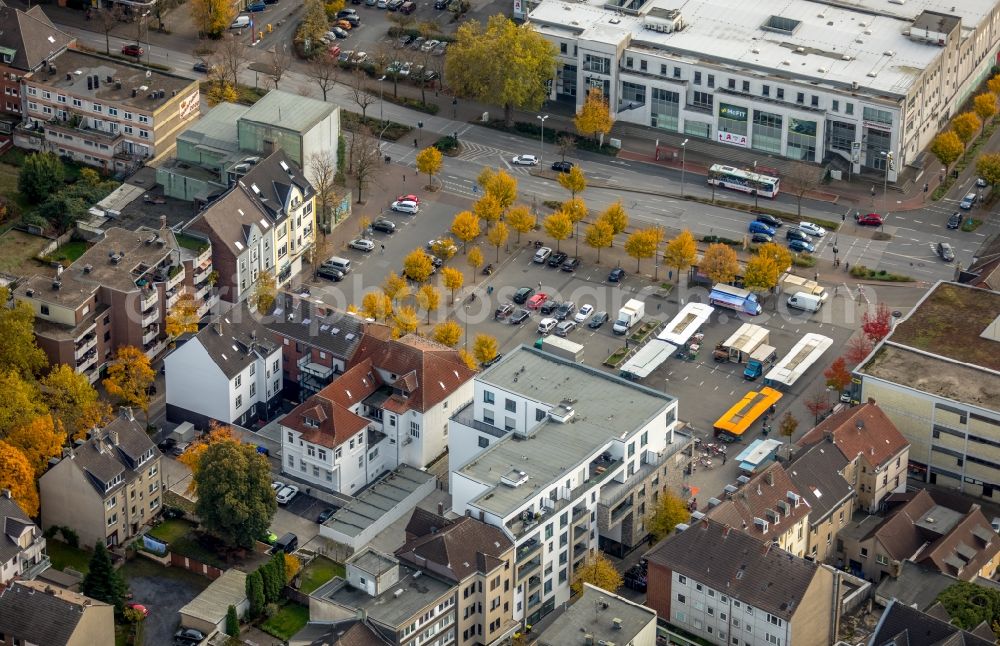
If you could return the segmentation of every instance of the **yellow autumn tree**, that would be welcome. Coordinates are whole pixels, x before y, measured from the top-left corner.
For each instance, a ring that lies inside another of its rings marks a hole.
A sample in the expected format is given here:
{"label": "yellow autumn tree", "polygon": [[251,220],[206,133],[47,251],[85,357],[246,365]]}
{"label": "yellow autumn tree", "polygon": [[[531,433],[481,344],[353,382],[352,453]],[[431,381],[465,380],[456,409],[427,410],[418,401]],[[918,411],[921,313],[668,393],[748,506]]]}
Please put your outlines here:
{"label": "yellow autumn tree", "polygon": [[690,513],[684,500],[667,490],[657,500],[647,520],[647,529],[656,541],[666,537],[680,524],[690,520]]}
{"label": "yellow autumn tree", "polygon": [[399,338],[408,334],[416,331],[418,327],[418,318],[416,310],[411,306],[403,306],[394,312],[392,318],[392,332],[393,338]]}
{"label": "yellow autumn tree", "polygon": [[463,334],[462,326],[454,320],[448,320],[436,325],[432,334],[432,338],[437,342],[453,348],[457,345]]}
{"label": "yellow autumn tree", "polygon": [[558,183],[565,189],[571,193],[571,199],[575,199],[578,194],[583,192],[586,188],[587,184],[585,176],[581,168],[574,165],[569,172],[559,174],[557,178]]}
{"label": "yellow autumn tree", "polygon": [[49,460],[60,455],[62,447],[66,440],[66,433],[60,422],[48,414],[37,417],[27,424],[15,428],[4,438],[7,443],[18,448],[28,461],[36,475],[40,476],[46,470]]}
{"label": "yellow autumn tree", "polygon": [[578,594],[583,588],[583,583],[588,583],[612,593],[616,592],[621,586],[623,581],[622,576],[617,570],[611,561],[601,552],[597,552],[592,556],[588,557],[585,561],[576,571],[576,578],[570,587],[574,594]]}
{"label": "yellow autumn tree", "polygon": [[494,169],[486,167],[479,174],[477,182],[483,190],[485,195],[491,195],[496,199],[502,212],[506,212],[516,201],[518,186],[517,180],[503,169]]}
{"label": "yellow autumn tree", "polygon": [[472,248],[468,253],[467,259],[467,263],[472,269],[473,282],[475,285],[476,270],[484,264],[484,258],[481,250],[478,245]]}
{"label": "yellow autumn tree", "polygon": [[188,10],[195,24],[203,34],[215,38],[222,34],[231,24],[236,14],[235,5],[228,0],[191,0]]}
{"label": "yellow autumn tree", "polygon": [[584,104],[573,120],[577,130],[581,135],[594,137],[595,142],[602,142],[604,136],[610,132],[614,122],[607,100],[599,88],[589,88]]}
{"label": "yellow autumn tree", "polygon": [[480,219],[486,222],[486,229],[488,233],[491,226],[500,220],[503,214],[503,209],[499,200],[496,196],[490,193],[486,193],[483,197],[476,201],[473,205],[473,213]]}
{"label": "yellow autumn tree", "polygon": [[472,355],[480,364],[484,364],[493,360],[498,355],[498,343],[496,338],[487,334],[478,334],[474,337]]}
{"label": "yellow autumn tree", "polygon": [[637,260],[637,265],[636,272],[640,272],[641,260],[655,256],[660,240],[661,234],[657,229],[648,228],[633,232],[627,239],[624,246],[626,253]]}
{"label": "yellow autumn tree", "polygon": [[381,287],[382,291],[393,303],[397,303],[402,300],[406,299],[409,295],[409,287],[405,278],[393,271],[391,271],[384,280]]}
{"label": "yellow autumn tree", "polygon": [[743,276],[743,283],[745,288],[751,291],[762,292],[767,292],[776,286],[780,273],[774,258],[768,255],[755,254],[747,261]]}
{"label": "yellow autumn tree", "polygon": [[385,321],[392,314],[393,308],[393,304],[391,298],[383,292],[378,290],[368,292],[363,296],[360,310],[363,316],[377,321],[381,320]]}
{"label": "yellow autumn tree", "polygon": [[981,120],[974,112],[968,111],[957,115],[952,122],[952,128],[965,147],[967,146],[981,126]]}
{"label": "yellow autumn tree", "polygon": [[66,364],[58,364],[40,381],[40,387],[52,415],[59,420],[70,439],[78,439],[84,436],[90,429],[103,426],[112,420],[112,407],[100,397],[85,375],[78,373]]}
{"label": "yellow autumn tree", "polygon": [[461,271],[456,268],[450,267],[444,267],[441,272],[444,287],[450,291],[452,304],[454,303],[456,290],[461,289],[464,283],[464,277]]}
{"label": "yellow autumn tree", "polygon": [[406,277],[415,282],[421,283],[427,280],[433,272],[434,268],[432,260],[423,250],[418,248],[406,255],[403,260],[403,272]]}
{"label": "yellow autumn tree", "polygon": [[441,170],[443,163],[443,158],[441,153],[435,146],[430,146],[419,152],[416,156],[416,167],[419,172],[428,176],[428,189],[433,189],[433,177]]}
{"label": "yellow autumn tree", "polygon": [[588,225],[585,231],[585,241],[588,246],[597,250],[597,264],[600,264],[600,253],[602,248],[610,247],[613,241],[614,233],[610,224],[603,220],[599,220],[589,225]]}
{"label": "yellow autumn tree", "polygon": [[256,283],[253,295],[253,302],[258,312],[262,314],[269,314],[274,305],[277,293],[276,281],[272,272],[265,271],[260,273]]}
{"label": "yellow autumn tree", "polygon": [[499,263],[500,248],[506,244],[509,236],[509,230],[505,222],[500,221],[488,232],[487,239],[490,244],[496,248],[496,262]]}
{"label": "yellow autumn tree", "polygon": [[567,214],[561,211],[557,211],[544,219],[542,224],[547,234],[556,241],[557,251],[559,251],[561,241],[567,239],[571,235],[573,228],[573,223]]}
{"label": "yellow autumn tree", "polygon": [[155,372],[151,366],[149,357],[145,355],[140,348],[133,346],[121,346],[107,369],[107,377],[103,382],[106,391],[113,397],[118,399],[122,405],[140,408],[146,414],[146,424],[148,427],[149,403],[149,389],[155,378]]}
{"label": "yellow autumn tree", "polygon": [[523,205],[519,205],[510,209],[506,217],[506,221],[510,227],[514,229],[517,233],[517,243],[520,244],[520,237],[522,233],[527,233],[535,229],[536,223],[536,218],[527,206]]}
{"label": "yellow autumn tree", "polygon": [[440,292],[433,285],[427,284],[421,286],[416,295],[417,305],[427,313],[427,324],[430,324],[430,318],[433,311],[437,310],[440,304]]}
{"label": "yellow autumn tree", "polygon": [[229,103],[234,103],[238,101],[239,95],[236,89],[228,81],[220,80],[211,81],[208,85],[207,91],[205,94],[206,100],[209,106],[214,106],[224,102]]}
{"label": "yellow autumn tree", "polygon": [[459,356],[461,359],[470,370],[478,370],[478,365],[475,358],[469,352],[462,348],[461,347],[458,351]]}
{"label": "yellow autumn tree", "polygon": [[958,159],[964,149],[962,141],[953,130],[948,130],[935,136],[931,143],[930,150],[944,166],[947,170],[953,162]]}
{"label": "yellow autumn tree", "polygon": [[47,412],[39,389],[35,382],[24,379],[14,370],[0,371],[0,393],[4,393],[0,400],[0,437],[4,437],[11,430],[29,422],[36,417]]}
{"label": "yellow autumn tree", "polygon": [[739,265],[736,253],[730,246],[722,243],[714,243],[707,248],[699,266],[699,271],[710,278],[715,283],[731,283],[739,272]]}
{"label": "yellow autumn tree", "polygon": [[0,489],[10,490],[13,499],[28,517],[37,517],[39,510],[39,499],[35,481],[35,474],[28,460],[18,448],[4,441],[0,441]]}
{"label": "yellow autumn tree", "polygon": [[676,279],[679,284],[681,274],[695,263],[697,258],[697,247],[693,236],[689,230],[685,229],[667,243],[664,252],[664,264],[676,270],[677,274]]}
{"label": "yellow autumn tree", "polygon": [[463,253],[467,253],[467,244],[476,238],[480,234],[479,222],[479,218],[470,211],[461,211],[455,215],[450,231],[463,245]]}
{"label": "yellow autumn tree", "polygon": [[191,470],[192,474],[188,486],[188,492],[195,493],[197,480],[195,476],[200,469],[201,458],[210,446],[223,442],[232,442],[238,444],[243,443],[230,425],[221,425],[212,420],[209,425],[209,431],[196,439],[177,460],[183,464]]}
{"label": "yellow autumn tree", "polygon": [[289,584],[302,569],[302,565],[300,559],[292,554],[283,554],[284,562],[285,585]]}
{"label": "yellow autumn tree", "polygon": [[197,313],[198,306],[193,294],[184,291],[178,298],[174,305],[170,309],[167,316],[165,329],[167,336],[173,339],[187,333],[194,333],[198,331],[199,317]]}
{"label": "yellow autumn tree", "polygon": [[616,236],[624,232],[628,228],[629,219],[620,199],[607,208],[600,214],[599,219],[608,223]]}
{"label": "yellow autumn tree", "polygon": [[768,256],[774,259],[775,264],[780,272],[784,272],[790,268],[792,264],[792,254],[788,248],[775,242],[770,242],[764,244],[757,248],[757,255]]}
{"label": "yellow autumn tree", "polygon": [[997,113],[997,96],[991,92],[985,92],[976,96],[973,101],[973,105],[974,111],[984,124],[991,119]]}

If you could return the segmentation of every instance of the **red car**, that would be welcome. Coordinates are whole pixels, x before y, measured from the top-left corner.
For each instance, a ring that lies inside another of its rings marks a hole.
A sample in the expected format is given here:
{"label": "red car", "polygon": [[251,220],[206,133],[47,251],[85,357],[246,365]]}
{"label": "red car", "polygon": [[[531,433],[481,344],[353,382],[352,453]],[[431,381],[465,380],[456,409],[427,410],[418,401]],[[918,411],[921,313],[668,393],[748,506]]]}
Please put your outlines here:
{"label": "red car", "polygon": [[132,56],[138,57],[144,55],[144,49],[137,44],[127,44],[122,46],[121,52],[123,55]]}
{"label": "red car", "polygon": [[882,217],[876,213],[871,213],[857,217],[856,220],[858,225],[881,226],[883,223]]}
{"label": "red car", "polygon": [[401,202],[404,201],[408,201],[413,202],[419,205],[421,202],[419,196],[412,194],[407,195],[402,195],[397,198],[397,201]]}
{"label": "red car", "polygon": [[526,301],[525,306],[528,309],[534,310],[539,308],[548,298],[548,295],[544,293],[537,293],[532,296]]}
{"label": "red car", "polygon": [[148,608],[141,604],[135,603],[130,603],[126,606],[141,613],[145,617],[149,617],[149,612]]}

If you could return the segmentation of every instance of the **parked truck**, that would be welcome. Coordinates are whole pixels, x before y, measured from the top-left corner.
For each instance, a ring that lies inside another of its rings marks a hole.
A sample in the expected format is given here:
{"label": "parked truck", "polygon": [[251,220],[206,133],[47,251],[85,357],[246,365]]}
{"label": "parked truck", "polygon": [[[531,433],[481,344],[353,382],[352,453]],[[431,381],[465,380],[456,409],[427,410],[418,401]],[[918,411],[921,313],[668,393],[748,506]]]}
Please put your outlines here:
{"label": "parked truck", "polygon": [[551,354],[579,363],[583,358],[584,346],[566,339],[555,336],[547,336],[540,339],[540,349]]}
{"label": "parked truck", "polygon": [[644,302],[636,299],[630,299],[620,310],[617,318],[613,326],[613,333],[620,335],[625,334],[644,317]]}
{"label": "parked truck", "polygon": [[769,345],[762,344],[751,354],[744,372],[744,379],[752,381],[759,377],[777,361],[777,353],[775,348]]}
{"label": "parked truck", "polygon": [[748,290],[720,283],[713,286],[709,299],[711,305],[722,307],[754,316],[759,315],[762,309],[758,301],[757,296]]}
{"label": "parked truck", "polygon": [[782,292],[790,295],[801,292],[818,297],[820,301],[825,303],[828,299],[829,295],[825,288],[815,281],[802,277],[787,273],[780,278],[780,285]]}

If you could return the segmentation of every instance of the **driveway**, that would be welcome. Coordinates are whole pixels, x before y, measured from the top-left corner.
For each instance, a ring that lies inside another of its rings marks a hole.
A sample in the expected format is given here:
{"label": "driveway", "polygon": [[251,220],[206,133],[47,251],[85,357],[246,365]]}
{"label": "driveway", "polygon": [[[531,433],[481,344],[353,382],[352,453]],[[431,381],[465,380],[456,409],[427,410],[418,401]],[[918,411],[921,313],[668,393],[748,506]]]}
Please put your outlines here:
{"label": "driveway", "polygon": [[141,556],[137,556],[122,567],[122,572],[133,596],[131,601],[146,606],[150,615],[145,619],[144,636],[144,644],[155,646],[171,643],[172,637],[179,624],[178,611],[209,585],[209,579],[179,568],[165,568]]}

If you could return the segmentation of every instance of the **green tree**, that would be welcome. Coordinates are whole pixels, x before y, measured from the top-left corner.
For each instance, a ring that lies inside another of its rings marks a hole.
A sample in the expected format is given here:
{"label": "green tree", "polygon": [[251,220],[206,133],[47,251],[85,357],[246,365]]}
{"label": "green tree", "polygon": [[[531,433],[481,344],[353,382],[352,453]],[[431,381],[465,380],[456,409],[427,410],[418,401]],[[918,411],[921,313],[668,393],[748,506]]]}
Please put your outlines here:
{"label": "green tree", "polygon": [[676,270],[677,273],[676,280],[679,285],[681,273],[693,265],[697,259],[697,247],[693,236],[689,229],[684,229],[675,237],[666,243],[664,254],[664,264]]}
{"label": "green tree", "polygon": [[655,229],[648,228],[636,231],[629,236],[625,243],[624,248],[627,254],[637,260],[637,267],[636,272],[640,272],[641,259],[650,258],[654,256],[658,248],[660,237],[660,232]]}
{"label": "green tree", "polygon": [[[32,379],[49,364],[44,352],[37,345],[34,334],[34,312],[31,306],[22,300],[9,307],[0,307],[0,370],[13,370],[26,379]],[[6,304],[10,302],[10,290],[5,286],[0,286],[0,303]]]}
{"label": "green tree", "polygon": [[575,199],[577,195],[585,190],[587,185],[586,178],[582,170],[579,166],[574,165],[568,173],[559,173],[557,180],[562,187],[571,193],[571,199]]}
{"label": "green tree", "polygon": [[513,126],[513,109],[538,110],[548,95],[547,82],[556,77],[556,48],[539,32],[521,27],[503,15],[498,14],[489,18],[486,26],[474,21],[465,22],[457,29],[455,42],[450,46],[445,63],[445,78],[448,85],[460,96],[471,98],[483,103],[503,106],[506,125]]}
{"label": "green tree", "polygon": [[57,192],[63,185],[65,170],[62,162],[56,154],[51,152],[32,153],[25,159],[18,175],[18,189],[31,203],[38,204]]}
{"label": "green tree", "polygon": [[978,175],[991,185],[996,186],[1000,181],[1000,154],[996,153],[983,153],[977,161],[976,168]]}
{"label": "green tree", "polygon": [[572,592],[577,595],[583,588],[583,583],[588,583],[612,593],[616,592],[621,586],[623,581],[622,577],[613,564],[602,552],[597,552],[592,556],[588,557],[585,561],[576,571],[576,578],[571,585]]}
{"label": "green tree", "polygon": [[81,592],[87,596],[114,606],[116,614],[121,615],[124,609],[126,591],[127,587],[119,571],[114,568],[110,555],[103,541],[97,541],[89,565],[89,569],[81,584]]}
{"label": "green tree", "polygon": [[946,588],[938,595],[937,599],[944,607],[952,623],[961,629],[971,631],[983,622],[992,627],[1000,620],[1000,591],[982,586],[969,582],[959,581]]}
{"label": "green tree", "polygon": [[953,130],[949,130],[939,133],[932,141],[930,150],[934,155],[947,169],[963,152],[963,142]]}
{"label": "green tree", "polygon": [[609,108],[608,102],[600,88],[589,88],[584,104],[574,118],[574,124],[577,130],[581,135],[594,137],[595,142],[603,143],[603,139],[611,130],[614,122],[614,118]]}
{"label": "green tree", "polygon": [[557,251],[559,251],[561,241],[567,239],[571,235],[573,228],[573,222],[567,214],[561,211],[557,211],[544,219],[542,224],[547,234],[555,240],[557,245]]}
{"label": "green tree", "polygon": [[415,159],[417,171],[428,176],[428,188],[433,190],[433,176],[439,172],[443,164],[443,158],[441,152],[435,147],[431,146],[424,149],[417,154]]}
{"label": "green tree", "polygon": [[232,637],[238,637],[240,633],[240,624],[238,614],[235,606],[229,605],[227,609],[226,622],[226,634]]}
{"label": "green tree", "polygon": [[266,458],[256,451],[256,447],[250,444],[238,444],[234,442],[218,442],[207,447],[200,461],[199,468],[195,475],[198,498],[195,509],[205,528],[229,545],[244,548],[251,548],[258,537],[265,533],[277,508],[276,500],[272,490],[269,466]]}
{"label": "green tree", "polygon": [[967,111],[955,117],[952,122],[952,128],[963,144],[963,146],[967,146],[981,126],[981,121],[977,115],[973,112]]}
{"label": "green tree", "polygon": [[714,243],[709,246],[705,252],[699,266],[699,271],[707,276],[715,283],[731,283],[740,271],[739,264],[736,253],[730,246],[722,243]]}
{"label": "green tree", "polygon": [[658,541],[670,534],[678,524],[687,522],[690,518],[690,513],[684,500],[666,490],[658,499],[647,521],[647,527],[652,538]]}
{"label": "green tree", "polygon": [[249,613],[251,618],[257,618],[261,616],[266,603],[263,590],[263,580],[259,570],[255,570],[246,578],[246,591],[248,599],[250,603]]}
{"label": "green tree", "polygon": [[597,250],[597,264],[600,264],[600,253],[602,248],[610,247],[613,240],[614,234],[610,224],[603,220],[599,220],[586,227],[585,234],[585,241],[588,246]]}

